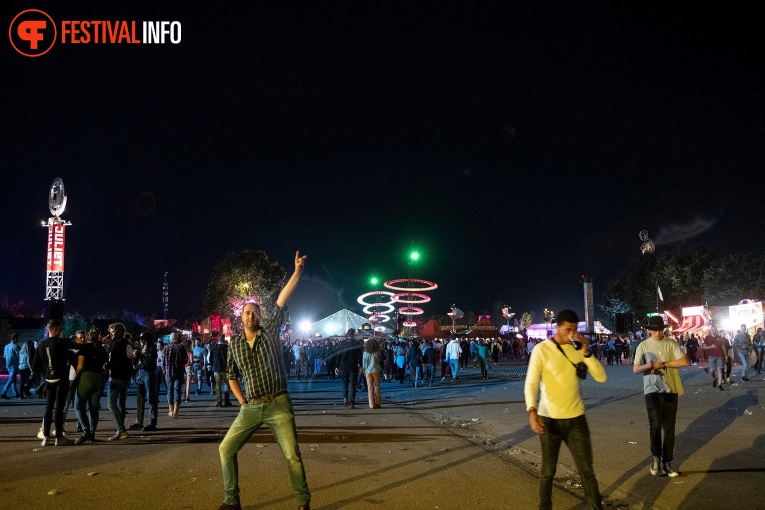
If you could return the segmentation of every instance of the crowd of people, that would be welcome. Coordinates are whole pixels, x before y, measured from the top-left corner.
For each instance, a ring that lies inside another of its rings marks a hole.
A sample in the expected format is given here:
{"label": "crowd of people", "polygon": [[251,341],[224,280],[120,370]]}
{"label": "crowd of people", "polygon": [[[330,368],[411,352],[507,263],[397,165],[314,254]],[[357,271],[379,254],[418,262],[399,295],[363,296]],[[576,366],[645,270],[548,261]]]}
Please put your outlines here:
{"label": "crowd of people", "polygon": [[[733,358],[741,363],[740,381],[747,381],[751,369],[761,373],[765,336],[761,327],[751,337],[745,324],[734,334],[711,327],[703,338],[691,334],[672,336],[660,316],[650,317],[646,339],[639,332],[588,339],[576,332],[579,317],[568,309],[559,314],[557,331],[550,341],[486,338],[457,338],[428,340],[379,338],[372,332],[349,329],[343,338],[290,344],[279,339],[278,326],[283,319],[283,305],[297,280],[281,295],[276,315],[260,325],[260,307],[250,302],[244,308],[242,333],[233,338],[220,337],[204,344],[201,337],[174,334],[170,343],[157,342],[149,331],[133,339],[121,323],[111,324],[104,338],[97,330],[79,331],[71,338],[62,338],[62,323],[54,319],[47,324],[48,337],[36,345],[15,338],[3,349],[10,376],[0,397],[7,398],[10,389],[19,400],[36,394],[46,399],[40,434],[43,446],[95,442],[102,397],[108,395],[108,407],[116,428],[109,441],[125,440],[130,429],[153,431],[157,428],[159,395],[164,383],[170,419],[178,419],[181,403],[206,389],[217,395],[216,407],[232,406],[231,395],[239,401],[240,411],[219,448],[224,480],[224,510],[240,509],[236,455],[259,426],[268,423],[282,447],[299,507],[309,509],[310,496],[296,438],[294,418],[286,382],[292,370],[296,378],[324,376],[342,380],[343,405],[355,409],[357,390],[366,390],[370,410],[382,408],[380,382],[432,386],[437,377],[455,383],[464,369],[478,366],[484,379],[500,358],[528,362],[525,395],[532,430],[541,436],[542,450],[540,485],[540,508],[551,508],[551,486],[561,442],[569,446],[583,482],[588,508],[600,508],[600,495],[592,463],[592,449],[577,380],[591,375],[598,383],[606,380],[603,362],[609,365],[633,364],[633,372],[643,378],[652,460],[649,470],[652,475],[680,476],[673,466],[675,421],[679,396],[684,393],[677,369],[706,359],[713,386],[722,390],[729,381]],[[72,441],[64,435],[65,412],[73,405],[81,436]],[[129,386],[138,386],[135,423],[126,427],[126,399]],[[21,385],[16,387],[16,374],[21,376]]]}

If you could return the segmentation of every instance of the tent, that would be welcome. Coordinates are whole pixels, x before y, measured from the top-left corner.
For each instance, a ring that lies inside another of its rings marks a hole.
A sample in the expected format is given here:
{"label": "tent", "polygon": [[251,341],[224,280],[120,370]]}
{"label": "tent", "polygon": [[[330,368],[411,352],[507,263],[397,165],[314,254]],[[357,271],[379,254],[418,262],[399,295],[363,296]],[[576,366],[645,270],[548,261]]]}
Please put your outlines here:
{"label": "tent", "polygon": [[[352,328],[359,331],[362,325],[370,321],[365,317],[345,309],[343,309],[312,324],[308,332],[312,337],[314,333],[320,333],[322,337],[339,336],[343,335],[348,329]],[[393,331],[389,328],[378,324],[376,328],[377,330],[387,334]]]}

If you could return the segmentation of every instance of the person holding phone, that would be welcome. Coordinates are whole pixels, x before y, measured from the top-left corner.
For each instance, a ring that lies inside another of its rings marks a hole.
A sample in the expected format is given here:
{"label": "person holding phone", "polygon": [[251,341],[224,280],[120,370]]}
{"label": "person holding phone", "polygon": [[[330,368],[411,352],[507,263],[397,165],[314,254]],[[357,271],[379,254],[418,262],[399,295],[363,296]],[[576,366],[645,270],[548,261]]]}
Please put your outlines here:
{"label": "person holding phone", "polygon": [[577,332],[579,317],[573,310],[561,310],[556,317],[557,331],[553,337],[540,343],[531,351],[524,390],[525,398],[531,429],[540,436],[542,451],[542,462],[539,486],[540,510],[552,509],[552,485],[555,474],[561,443],[566,443],[574,460],[585,491],[585,501],[588,509],[602,509],[602,502],[594,470],[589,428],[584,413],[585,409],[580,392],[580,381],[589,372],[596,381],[601,383],[606,381],[606,373],[600,361],[590,352],[589,343],[585,337]]}
{"label": "person holding phone", "polygon": [[[672,467],[675,437],[675,427],[678,399],[684,392],[677,368],[689,365],[688,360],[676,341],[665,336],[663,331],[666,327],[664,320],[660,315],[651,316],[646,327],[650,336],[638,346],[633,372],[643,376],[645,403],[648,414],[652,459],[650,473],[654,476],[665,474],[670,477],[676,477],[681,474]],[[664,435],[662,442],[662,431]]]}

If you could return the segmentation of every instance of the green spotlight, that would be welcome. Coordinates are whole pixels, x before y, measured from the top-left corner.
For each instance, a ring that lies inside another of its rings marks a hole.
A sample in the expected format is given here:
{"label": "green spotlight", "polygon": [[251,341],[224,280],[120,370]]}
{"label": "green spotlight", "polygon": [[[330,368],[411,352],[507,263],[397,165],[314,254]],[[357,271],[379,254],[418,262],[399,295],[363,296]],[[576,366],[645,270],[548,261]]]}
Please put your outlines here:
{"label": "green spotlight", "polygon": [[376,277],[372,277],[370,281],[371,284],[373,285],[377,285],[378,283],[378,279]]}
{"label": "green spotlight", "polygon": [[410,255],[410,259],[413,261],[417,261],[420,257],[420,255],[417,251],[413,251]]}

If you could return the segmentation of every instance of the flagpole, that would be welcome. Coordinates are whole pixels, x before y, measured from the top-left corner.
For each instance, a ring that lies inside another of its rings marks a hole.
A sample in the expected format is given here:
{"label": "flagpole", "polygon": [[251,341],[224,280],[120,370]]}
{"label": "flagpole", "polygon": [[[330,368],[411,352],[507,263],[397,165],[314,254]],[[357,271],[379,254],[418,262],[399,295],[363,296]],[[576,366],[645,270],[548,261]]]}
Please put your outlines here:
{"label": "flagpole", "polygon": [[656,312],[659,313],[659,289],[658,282],[657,280],[656,287]]}

